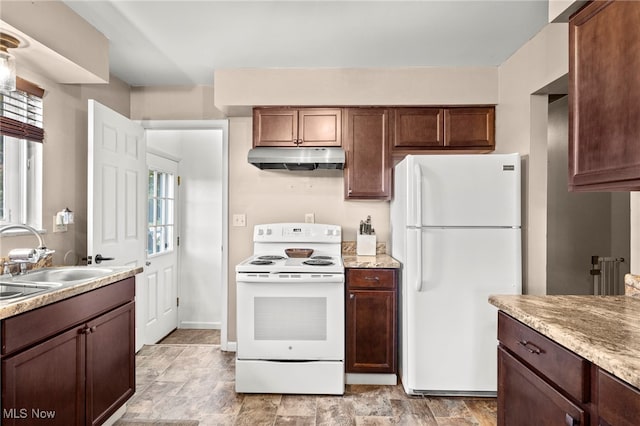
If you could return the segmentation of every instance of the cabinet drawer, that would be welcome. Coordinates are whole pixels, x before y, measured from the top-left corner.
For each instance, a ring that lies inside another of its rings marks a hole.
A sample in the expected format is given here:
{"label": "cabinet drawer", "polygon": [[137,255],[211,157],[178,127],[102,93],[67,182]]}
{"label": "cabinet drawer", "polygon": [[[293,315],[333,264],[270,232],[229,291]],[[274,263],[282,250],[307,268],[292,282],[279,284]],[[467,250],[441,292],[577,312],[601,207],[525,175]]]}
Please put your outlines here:
{"label": "cabinet drawer", "polygon": [[545,377],[555,383],[578,401],[585,402],[589,401],[590,379],[590,371],[589,362],[532,329],[499,311],[498,320],[498,338],[502,345],[515,354]]}
{"label": "cabinet drawer", "polygon": [[599,369],[598,370],[597,376],[598,384],[598,409],[600,418],[604,420],[607,424],[619,426],[630,426],[637,425],[640,418],[640,391],[611,375]]}
{"label": "cabinet drawer", "polygon": [[2,321],[2,355],[8,354],[55,335],[69,328],[82,323],[107,311],[133,300],[135,295],[135,279],[132,277],[101,288],[48,305],[7,319]]}
{"label": "cabinet drawer", "polygon": [[346,280],[348,288],[365,288],[388,289],[396,289],[395,271],[392,269],[353,269],[349,268],[346,272]]}

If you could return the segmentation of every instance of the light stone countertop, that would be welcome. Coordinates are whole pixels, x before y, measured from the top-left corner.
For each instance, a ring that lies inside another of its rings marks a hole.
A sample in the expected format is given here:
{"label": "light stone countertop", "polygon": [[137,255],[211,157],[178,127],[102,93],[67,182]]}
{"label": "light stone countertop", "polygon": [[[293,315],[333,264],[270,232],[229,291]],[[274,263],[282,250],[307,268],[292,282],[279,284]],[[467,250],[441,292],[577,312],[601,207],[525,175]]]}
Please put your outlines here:
{"label": "light stone countertop", "polygon": [[133,276],[143,271],[143,267],[107,267],[114,272],[106,276],[56,288],[21,299],[14,301],[8,300],[5,302],[0,302],[0,319],[4,319],[13,316],[41,307],[102,287]]}
{"label": "light stone countertop", "polygon": [[577,296],[491,295],[489,302],[511,316],[612,374],[640,389],[640,298],[625,296]]}
{"label": "light stone countertop", "polygon": [[344,268],[392,268],[396,269],[401,267],[401,264],[394,258],[386,254],[378,254],[374,256],[371,256],[343,255]]}
{"label": "light stone countertop", "polygon": [[357,245],[355,241],[342,241],[342,256],[345,269],[346,268],[391,268],[396,269],[401,268],[401,263],[386,253],[386,243],[382,242],[378,242],[376,245],[376,255],[366,256],[357,256]]}

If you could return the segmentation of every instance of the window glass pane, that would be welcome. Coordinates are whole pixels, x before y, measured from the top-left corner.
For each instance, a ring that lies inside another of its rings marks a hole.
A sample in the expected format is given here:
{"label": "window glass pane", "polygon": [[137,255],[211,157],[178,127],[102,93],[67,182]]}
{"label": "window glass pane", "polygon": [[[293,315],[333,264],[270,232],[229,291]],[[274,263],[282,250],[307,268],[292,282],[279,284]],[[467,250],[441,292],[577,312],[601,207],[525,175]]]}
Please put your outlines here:
{"label": "window glass pane", "polygon": [[166,178],[166,174],[164,173],[158,173],[157,193],[157,197],[159,198],[164,197],[165,192]]}
{"label": "window glass pane", "polygon": [[154,224],[154,223],[155,199],[151,198],[148,201],[148,224],[149,226]]}
{"label": "window glass pane", "polygon": [[34,142],[7,136],[0,136],[0,224],[14,223],[27,224],[39,229],[42,223],[42,144]]}
{"label": "window glass pane", "polygon": [[149,172],[148,191],[148,197],[153,197],[155,193],[155,178],[156,174],[155,172],[150,170]]}
{"label": "window glass pane", "polygon": [[174,225],[174,200],[170,199],[166,199],[166,219],[165,224],[170,225]]}
{"label": "window glass pane", "polygon": [[156,212],[157,214],[156,219],[156,223],[157,225],[161,225],[165,223],[165,208],[166,200],[160,199],[157,200],[157,205]]}
{"label": "window glass pane", "polygon": [[153,237],[154,229],[155,228],[151,227],[149,228],[148,229],[148,233],[147,248],[147,252],[149,255],[154,254],[154,250],[153,252],[154,246]]}
{"label": "window glass pane", "polygon": [[147,251],[149,255],[157,254],[173,250],[174,228],[175,212],[174,214],[175,204],[174,196],[175,192],[175,186],[174,175],[169,173],[153,170],[149,170],[148,219],[148,236]]}
{"label": "window glass pane", "polygon": [[155,253],[159,253],[164,251],[163,247],[164,243],[163,244],[164,238],[164,231],[162,227],[156,227],[155,230]]}

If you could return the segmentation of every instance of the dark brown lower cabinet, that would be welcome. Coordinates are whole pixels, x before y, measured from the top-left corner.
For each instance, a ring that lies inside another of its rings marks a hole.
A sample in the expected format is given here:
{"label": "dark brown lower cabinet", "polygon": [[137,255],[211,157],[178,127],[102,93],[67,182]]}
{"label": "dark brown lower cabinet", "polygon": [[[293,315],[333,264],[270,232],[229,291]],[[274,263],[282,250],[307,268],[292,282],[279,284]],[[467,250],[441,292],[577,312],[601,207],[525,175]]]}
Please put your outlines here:
{"label": "dark brown lower cabinet", "polygon": [[538,426],[543,425],[587,425],[588,416],[584,410],[563,395],[531,370],[502,348],[498,348],[498,373],[499,377],[498,404],[498,425]]}
{"label": "dark brown lower cabinet", "polygon": [[396,373],[397,355],[397,284],[396,271],[391,269],[356,269],[348,268],[346,275],[346,288],[347,292],[346,311],[346,373]]}
{"label": "dark brown lower cabinet", "polygon": [[73,329],[6,359],[2,363],[3,388],[2,395],[3,425],[28,425],[34,423],[38,417],[48,418],[46,424],[57,425],[84,425],[85,383],[85,355],[83,350],[86,337]]}
{"label": "dark brown lower cabinet", "polygon": [[[134,282],[132,278],[28,312],[19,316],[2,321],[3,338],[2,379],[2,425],[25,425],[40,424],[68,426],[77,425],[100,425],[106,420],[132,396],[135,390],[135,335]],[[43,336],[29,335],[21,342],[17,332],[27,324],[36,328],[46,322],[54,326],[40,327]],[[29,347],[11,352],[6,351],[8,341],[17,342],[16,347]],[[86,315],[86,305],[96,309],[93,313]],[[51,336],[47,329],[55,330]]]}
{"label": "dark brown lower cabinet", "polygon": [[498,426],[535,426],[544,425],[579,426],[636,426],[640,424],[640,390],[623,381],[522,323],[499,311],[498,318]]}
{"label": "dark brown lower cabinet", "polygon": [[601,426],[637,426],[640,422],[640,391],[619,379],[598,368],[597,376],[598,396],[598,412]]}

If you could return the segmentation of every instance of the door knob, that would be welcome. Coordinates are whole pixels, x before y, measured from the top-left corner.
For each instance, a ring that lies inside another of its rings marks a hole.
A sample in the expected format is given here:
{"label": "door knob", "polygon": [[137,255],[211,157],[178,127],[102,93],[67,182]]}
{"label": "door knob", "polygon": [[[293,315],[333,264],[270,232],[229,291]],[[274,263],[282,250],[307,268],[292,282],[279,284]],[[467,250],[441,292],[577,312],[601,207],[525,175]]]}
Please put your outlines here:
{"label": "door knob", "polygon": [[114,258],[112,257],[103,257],[101,254],[97,254],[94,258],[94,262],[97,264],[99,264],[103,261],[114,260]]}

